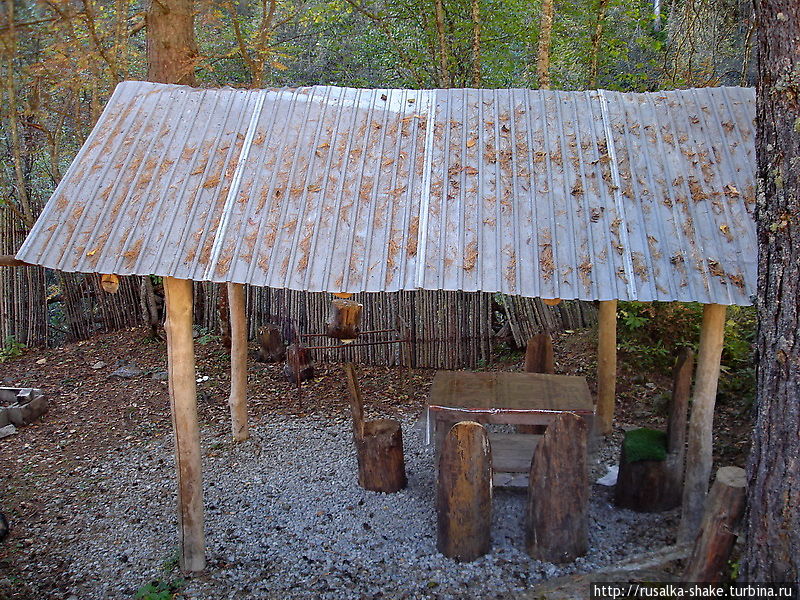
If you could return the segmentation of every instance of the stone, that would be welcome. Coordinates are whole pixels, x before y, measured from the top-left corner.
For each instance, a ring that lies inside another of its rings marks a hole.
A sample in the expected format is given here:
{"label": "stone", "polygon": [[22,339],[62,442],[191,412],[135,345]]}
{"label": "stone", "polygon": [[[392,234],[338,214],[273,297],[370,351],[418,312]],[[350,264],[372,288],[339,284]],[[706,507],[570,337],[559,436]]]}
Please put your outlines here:
{"label": "stone", "polygon": [[24,424],[29,424],[38,419],[48,411],[47,402],[45,396],[37,396],[28,403],[21,406],[22,416]]}
{"label": "stone", "polygon": [[7,407],[0,407],[0,428],[4,427],[10,424],[10,420],[8,414]]}
{"label": "stone", "polygon": [[36,397],[42,395],[40,390],[36,390],[31,388],[23,388],[17,393],[16,400],[17,404],[23,405],[28,403]]}
{"label": "stone", "polygon": [[132,364],[128,364],[121,366],[111,373],[110,376],[122,378],[131,378],[139,376],[142,374],[142,370]]}
{"label": "stone", "polygon": [[22,406],[16,403],[7,407],[6,409],[9,421],[15,426],[20,427],[24,425],[22,413]]}
{"label": "stone", "polygon": [[0,429],[0,439],[4,438],[17,433],[17,429],[12,423],[1,428]]}
{"label": "stone", "polygon": [[94,370],[100,369],[106,366],[106,363],[103,361],[98,361],[92,365],[92,369],[96,369]]}
{"label": "stone", "polygon": [[17,401],[16,396],[20,390],[19,388],[5,387],[0,387],[0,403],[7,404],[14,403]]}
{"label": "stone", "polygon": [[153,380],[160,381],[167,381],[169,377],[168,371],[160,371],[152,373],[151,377]]}

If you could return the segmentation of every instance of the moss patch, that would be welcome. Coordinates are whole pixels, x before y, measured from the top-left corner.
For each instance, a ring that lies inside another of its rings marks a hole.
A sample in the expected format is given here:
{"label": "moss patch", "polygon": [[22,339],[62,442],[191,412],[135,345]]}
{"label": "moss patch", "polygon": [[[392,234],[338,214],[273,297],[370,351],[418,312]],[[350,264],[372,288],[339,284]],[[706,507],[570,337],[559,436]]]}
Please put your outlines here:
{"label": "moss patch", "polygon": [[666,433],[661,431],[647,428],[641,428],[626,432],[623,444],[624,448],[625,458],[628,463],[646,460],[656,460],[661,461],[665,460],[667,451],[666,445],[667,443]]}

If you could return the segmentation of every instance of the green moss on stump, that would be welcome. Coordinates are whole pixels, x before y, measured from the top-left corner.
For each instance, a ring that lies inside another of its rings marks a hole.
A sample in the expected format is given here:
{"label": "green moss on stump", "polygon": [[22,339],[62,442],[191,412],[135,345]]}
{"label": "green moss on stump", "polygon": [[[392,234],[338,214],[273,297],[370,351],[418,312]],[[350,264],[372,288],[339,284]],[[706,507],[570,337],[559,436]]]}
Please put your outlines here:
{"label": "green moss on stump", "polygon": [[661,431],[647,428],[641,428],[626,432],[623,444],[625,457],[626,462],[630,463],[646,460],[652,460],[661,461],[665,460],[667,452],[667,438],[666,433]]}

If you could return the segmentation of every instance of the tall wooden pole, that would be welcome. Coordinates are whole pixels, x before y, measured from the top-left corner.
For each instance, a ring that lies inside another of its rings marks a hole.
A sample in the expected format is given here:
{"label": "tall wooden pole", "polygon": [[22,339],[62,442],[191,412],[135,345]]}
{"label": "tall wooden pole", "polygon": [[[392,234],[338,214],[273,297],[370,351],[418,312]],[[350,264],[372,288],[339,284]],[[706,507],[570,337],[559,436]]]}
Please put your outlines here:
{"label": "tall wooden pole", "polygon": [[178,483],[178,512],[182,570],[201,571],[205,566],[204,520],[199,428],[197,412],[195,359],[192,332],[193,305],[191,281],[165,277],[164,284],[167,314],[166,327],[168,351],[169,391],[175,443],[176,466]]}
{"label": "tall wooden pole", "polygon": [[689,428],[686,468],[682,506],[682,516],[678,534],[679,541],[692,541],[697,533],[702,519],[712,466],[712,437],[713,415],[720,369],[720,363],[723,344],[726,306],[717,304],[705,304],[704,308]]}
{"label": "tall wooden pole", "polygon": [[616,374],[617,368],[617,343],[616,339],[617,307],[617,299],[599,302],[598,329],[598,372],[597,376],[598,386],[598,395],[596,420],[600,433],[607,434],[611,432],[615,401]]}
{"label": "tall wooden pole", "polygon": [[232,434],[235,441],[243,441],[249,438],[249,432],[247,412],[247,334],[245,293],[243,284],[228,283],[227,287],[230,313],[231,349],[231,388],[229,402],[231,417]]}

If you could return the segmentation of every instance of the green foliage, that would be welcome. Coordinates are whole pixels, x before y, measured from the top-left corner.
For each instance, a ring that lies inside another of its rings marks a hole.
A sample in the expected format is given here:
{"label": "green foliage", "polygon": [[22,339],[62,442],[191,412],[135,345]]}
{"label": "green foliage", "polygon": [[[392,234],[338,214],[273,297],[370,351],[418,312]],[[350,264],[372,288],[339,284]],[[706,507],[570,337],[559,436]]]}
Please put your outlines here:
{"label": "green foliage", "polygon": [[667,443],[666,434],[662,431],[646,428],[641,428],[626,432],[623,444],[624,446],[625,458],[628,463],[646,460],[653,460],[662,461],[666,459]]}
{"label": "green foliage", "polygon": [[5,338],[3,345],[0,349],[0,363],[4,363],[11,359],[21,356],[26,348],[25,344],[19,342],[13,335]]}
{"label": "green foliage", "polygon": [[198,331],[199,334],[196,340],[199,345],[206,345],[211,342],[217,342],[220,340],[220,336],[213,334],[205,327],[201,327]]}
{"label": "green foliage", "polygon": [[[697,350],[703,311],[702,305],[698,303],[664,303],[620,302],[618,310],[618,347],[638,366],[648,369],[656,369],[666,374],[672,367],[674,358],[681,348],[688,347]],[[752,402],[755,386],[755,371],[752,351],[756,324],[756,316],[753,307],[730,306],[727,310],[719,392],[722,399],[737,398],[748,404]]]}
{"label": "green foliage", "polygon": [[154,580],[138,588],[134,596],[135,600],[173,600],[186,583],[180,579],[166,581],[160,580]]}

